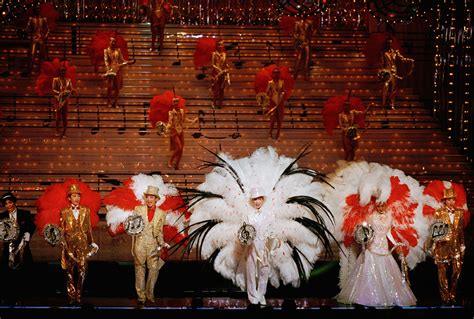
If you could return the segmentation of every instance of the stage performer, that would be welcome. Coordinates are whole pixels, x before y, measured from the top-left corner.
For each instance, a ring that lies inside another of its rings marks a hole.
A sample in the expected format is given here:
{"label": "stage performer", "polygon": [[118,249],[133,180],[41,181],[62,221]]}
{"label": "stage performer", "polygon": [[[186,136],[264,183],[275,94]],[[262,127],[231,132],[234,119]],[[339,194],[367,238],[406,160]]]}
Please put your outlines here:
{"label": "stage performer", "polygon": [[285,89],[285,85],[284,80],[280,79],[280,70],[277,66],[272,72],[272,79],[268,82],[266,90],[266,94],[269,98],[269,109],[266,113],[271,116],[270,122],[270,126],[269,137],[273,138],[272,133],[276,121],[277,126],[277,130],[276,139],[278,139],[280,134],[281,126],[283,120],[284,114],[284,102],[286,98],[287,93]]}
{"label": "stage performer", "polygon": [[351,274],[348,278],[346,282],[341,282],[341,291],[337,297],[338,302],[353,304],[359,304],[367,306],[410,306],[416,304],[416,299],[411,290],[407,281],[403,277],[398,265],[388,247],[388,239],[392,243],[399,254],[402,254],[401,247],[406,244],[396,242],[391,234],[392,222],[392,213],[387,211],[385,204],[378,202],[375,207],[375,211],[369,215],[367,222],[373,230],[373,237],[358,257]]}
{"label": "stage performer", "polygon": [[0,266],[2,285],[0,296],[7,304],[17,304],[20,302],[19,298],[25,295],[25,289],[28,290],[29,281],[28,277],[33,261],[29,245],[30,239],[35,230],[35,225],[32,217],[29,211],[17,208],[16,204],[17,198],[11,192],[7,192],[0,197],[0,201],[7,210],[0,213],[0,221],[7,221],[12,223],[14,227],[18,227],[19,232],[17,237],[8,241],[4,241],[3,248],[2,261]]}
{"label": "stage performer", "polygon": [[261,188],[257,187],[251,189],[251,207],[254,209],[247,215],[247,224],[253,226],[256,232],[255,238],[252,243],[245,247],[246,265],[246,285],[248,298],[251,304],[265,306],[266,302],[265,296],[269,277],[270,268],[268,255],[271,248],[275,248],[281,244],[278,239],[265,237],[265,228],[270,221],[272,215],[263,213],[260,209],[263,205],[265,201],[265,197]]}
{"label": "stage performer", "polygon": [[[382,107],[386,107],[387,99],[389,99],[390,107],[395,110],[395,99],[397,92],[397,80],[402,79],[408,76],[413,72],[414,66],[414,60],[410,58],[406,58],[401,54],[399,50],[394,49],[392,44],[394,40],[390,37],[386,40],[384,49],[382,55],[382,70],[378,72],[380,77],[383,83],[382,90]],[[407,75],[403,76],[400,76],[397,69],[397,61],[402,63],[406,62],[410,63],[410,69]]]}
{"label": "stage performer", "polygon": [[93,240],[90,216],[90,208],[80,205],[81,199],[81,192],[78,184],[70,184],[68,191],[68,198],[70,206],[61,210],[60,215],[60,225],[64,238],[62,242],[62,248],[61,267],[66,271],[67,279],[67,291],[69,303],[73,304],[76,303],[80,305],[83,286],[87,271],[87,259],[98,251],[98,246]]}
{"label": "stage performer", "polygon": [[149,51],[155,51],[156,47],[155,48],[156,37],[159,37],[158,41],[159,41],[158,51],[161,53],[163,48],[164,36],[164,30],[166,23],[168,19],[171,15],[173,6],[171,4],[168,0],[150,0],[150,19],[152,38],[152,46]]}
{"label": "stage performer", "polygon": [[294,39],[294,43],[296,52],[296,60],[294,70],[294,79],[296,79],[299,71],[303,71],[305,81],[309,79],[310,70],[311,50],[311,39],[314,31],[314,27],[312,18],[306,16],[306,18],[295,21],[295,30],[293,35]]}
{"label": "stage performer", "polygon": [[[432,242],[431,247],[431,252],[438,269],[438,276],[440,293],[443,303],[448,304],[454,304],[456,300],[456,294],[457,284],[461,271],[465,251],[464,232],[464,210],[455,207],[456,198],[456,194],[453,188],[446,188],[443,194],[443,206],[435,211],[435,220],[440,221],[449,226],[447,235],[443,238]],[[448,280],[447,270],[451,268],[451,278]]]}
{"label": "stage performer", "polygon": [[[282,284],[297,287],[308,277],[315,262],[323,251],[331,255],[331,241],[335,239],[331,232],[332,227],[331,222],[332,214],[322,201],[319,193],[324,178],[316,171],[299,167],[295,163],[309,151],[307,147],[298,155],[297,159],[281,156],[271,147],[257,149],[251,156],[236,159],[227,153],[209,151],[216,156],[216,161],[206,161],[207,166],[215,168],[205,176],[205,181],[195,189],[187,189],[184,196],[192,207],[188,237],[182,242],[188,252],[196,247],[197,256],[208,260],[215,270],[246,292],[252,308],[266,306],[265,292],[268,283],[277,288]],[[317,179],[310,178],[305,174],[312,174]]]}
{"label": "stage performer", "polygon": [[179,98],[175,97],[172,101],[172,109],[168,113],[168,122],[165,127],[165,130],[169,132],[170,136],[170,151],[172,151],[171,157],[168,162],[168,167],[177,170],[179,169],[179,164],[183,153],[184,147],[184,126],[185,122],[194,123],[198,119],[191,120],[187,119],[185,110],[178,107]]}
{"label": "stage performer", "polygon": [[226,54],[223,41],[218,41],[216,50],[212,54],[212,64],[211,85],[211,89],[213,93],[213,97],[212,108],[222,108],[223,101],[224,97],[224,91],[226,84],[230,86],[230,79],[229,70],[230,68],[227,61],[227,54]]}
{"label": "stage performer", "polygon": [[[56,118],[56,137],[66,137],[67,122],[68,112],[69,99],[74,90],[71,79],[66,76],[66,66],[61,66],[59,70],[59,76],[54,78],[53,79],[52,89],[54,97],[54,106]],[[60,133],[60,126],[61,120],[63,127]]]}
{"label": "stage performer", "polygon": [[[135,274],[135,286],[138,297],[138,302],[139,306],[143,306],[147,300],[154,303],[154,288],[158,278],[159,270],[164,263],[160,257],[162,247],[170,247],[163,239],[163,228],[166,215],[164,211],[157,207],[157,202],[160,198],[158,188],[154,186],[148,186],[143,195],[144,196],[146,205],[135,206],[134,213],[142,217],[145,226],[141,233],[133,237],[132,254],[134,258]],[[146,272],[148,268],[148,275],[146,279]]]}
{"label": "stage performer", "polygon": [[342,143],[344,151],[344,159],[347,161],[354,161],[355,157],[355,153],[358,147],[358,141],[360,137],[357,130],[357,125],[355,122],[355,116],[359,114],[365,114],[365,112],[353,109],[351,111],[349,101],[350,97],[350,93],[347,100],[344,103],[343,112],[338,115],[339,125],[341,129],[341,133]]}
{"label": "stage performer", "polygon": [[[49,34],[49,30],[48,23],[46,18],[41,16],[40,13],[39,7],[33,7],[33,16],[29,18],[26,29],[30,34],[30,42],[29,59],[27,71],[28,74],[32,72],[35,61],[38,56],[39,61],[39,65],[41,65],[41,62],[47,60],[47,41]],[[39,53],[37,57],[37,52]]]}
{"label": "stage performer", "polygon": [[[108,48],[104,49],[104,59],[106,71],[104,75],[108,79],[107,94],[107,103],[109,107],[118,107],[117,103],[118,101],[119,92],[123,86],[123,74],[122,67],[129,64],[133,64],[135,61],[126,61],[123,57],[121,49],[116,46],[116,39],[112,36],[110,39],[110,44]],[[113,89],[114,93],[114,99],[113,106],[110,102],[111,98],[111,93]]]}

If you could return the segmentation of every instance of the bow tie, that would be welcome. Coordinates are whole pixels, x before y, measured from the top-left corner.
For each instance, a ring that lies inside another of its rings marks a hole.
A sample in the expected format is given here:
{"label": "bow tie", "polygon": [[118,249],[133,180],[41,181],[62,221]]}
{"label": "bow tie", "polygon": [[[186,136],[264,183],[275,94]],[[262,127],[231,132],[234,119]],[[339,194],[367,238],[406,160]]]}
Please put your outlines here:
{"label": "bow tie", "polygon": [[79,210],[79,206],[72,206],[70,207],[74,210]]}

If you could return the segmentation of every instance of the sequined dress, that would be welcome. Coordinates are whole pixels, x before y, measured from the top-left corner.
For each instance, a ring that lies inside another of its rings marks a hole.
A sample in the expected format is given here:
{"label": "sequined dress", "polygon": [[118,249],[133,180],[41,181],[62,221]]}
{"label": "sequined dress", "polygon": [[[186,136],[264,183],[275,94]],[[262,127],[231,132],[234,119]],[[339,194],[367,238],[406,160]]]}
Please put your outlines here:
{"label": "sequined dress", "polygon": [[337,297],[337,300],[342,303],[355,304],[370,306],[408,306],[416,304],[416,299],[407,283],[403,280],[400,269],[392,255],[388,247],[387,237],[391,229],[392,221],[390,214],[382,214],[374,213],[369,218],[369,222],[374,230],[374,237],[367,247],[359,256],[354,267],[351,275],[345,283],[341,283],[341,291]]}

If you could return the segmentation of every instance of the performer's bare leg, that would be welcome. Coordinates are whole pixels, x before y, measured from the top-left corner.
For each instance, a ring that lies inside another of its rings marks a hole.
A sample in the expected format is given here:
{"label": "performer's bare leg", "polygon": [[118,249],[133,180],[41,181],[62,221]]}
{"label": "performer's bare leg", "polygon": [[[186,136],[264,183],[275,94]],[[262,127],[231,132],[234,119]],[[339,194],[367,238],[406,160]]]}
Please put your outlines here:
{"label": "performer's bare leg", "polygon": [[306,48],[305,46],[305,57],[304,72],[304,76],[305,80],[309,80],[310,66],[310,49],[308,45]]}
{"label": "performer's bare leg", "polygon": [[110,108],[112,106],[111,103],[111,95],[113,83],[113,78],[109,77],[108,79],[107,94],[107,104]]}
{"label": "performer's bare leg", "polygon": [[177,134],[173,136],[173,143],[175,147],[175,148],[169,161],[168,164],[169,168],[174,167],[175,170],[179,169],[179,165],[182,155],[184,147],[184,139],[183,141],[184,136],[182,137]]}

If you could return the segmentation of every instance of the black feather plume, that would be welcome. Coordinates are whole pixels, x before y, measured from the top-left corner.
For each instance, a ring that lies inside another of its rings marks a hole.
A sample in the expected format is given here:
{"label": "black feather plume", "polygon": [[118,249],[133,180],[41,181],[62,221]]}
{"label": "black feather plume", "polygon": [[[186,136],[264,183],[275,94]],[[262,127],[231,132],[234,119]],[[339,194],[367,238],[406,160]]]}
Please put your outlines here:
{"label": "black feather plume", "polygon": [[244,191],[243,184],[238,174],[234,168],[218,154],[201,145],[202,147],[215,156],[221,162],[217,162],[203,161],[205,163],[200,166],[200,168],[213,167],[220,167],[224,169],[229,172],[238,185],[242,192],[242,193],[246,193]]}
{"label": "black feather plume", "polygon": [[301,217],[293,219],[305,227],[309,230],[320,240],[323,245],[326,257],[333,257],[333,252],[331,246],[331,240],[335,242],[339,248],[341,248],[339,244],[333,234],[329,231],[325,225],[311,219],[304,217]]}
{"label": "black feather plume", "polygon": [[202,247],[207,235],[212,228],[222,222],[218,220],[205,220],[193,224],[186,227],[177,234],[185,234],[191,227],[196,227],[193,231],[189,232],[186,237],[181,240],[170,247],[169,251],[169,255],[174,254],[180,247],[184,247],[182,258],[185,254],[189,256],[194,246],[196,246],[196,255],[197,259],[201,259],[202,255]]}
{"label": "black feather plume", "polygon": [[320,208],[326,215],[334,226],[334,217],[332,213],[326,205],[314,197],[302,195],[300,196],[294,196],[287,199],[286,203],[290,204],[294,203],[299,204],[309,209],[313,214],[317,221],[324,224],[324,220],[316,208]]}
{"label": "black feather plume", "polygon": [[307,276],[305,270],[303,261],[301,257],[303,257],[310,265],[311,270],[314,266],[309,260],[303,252],[290,242],[287,242],[289,246],[290,246],[292,250],[292,254],[291,255],[297,269],[300,281],[305,281],[307,280]]}

